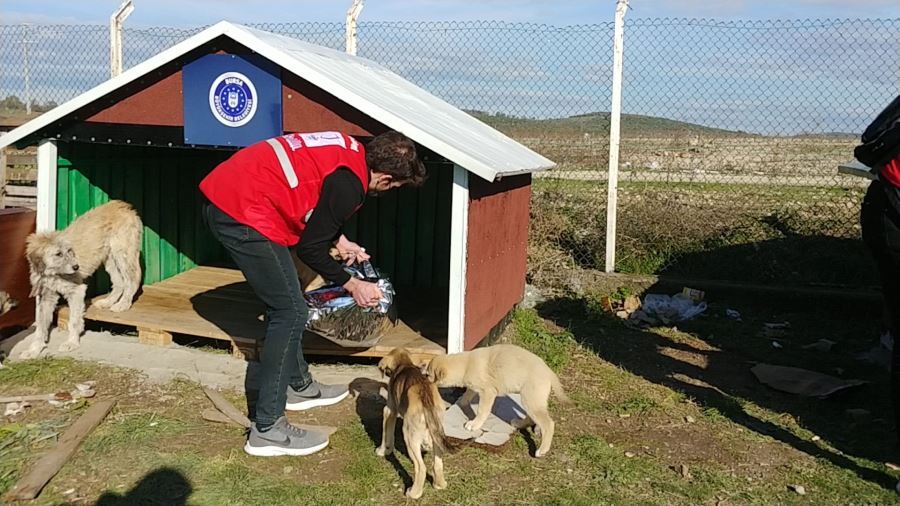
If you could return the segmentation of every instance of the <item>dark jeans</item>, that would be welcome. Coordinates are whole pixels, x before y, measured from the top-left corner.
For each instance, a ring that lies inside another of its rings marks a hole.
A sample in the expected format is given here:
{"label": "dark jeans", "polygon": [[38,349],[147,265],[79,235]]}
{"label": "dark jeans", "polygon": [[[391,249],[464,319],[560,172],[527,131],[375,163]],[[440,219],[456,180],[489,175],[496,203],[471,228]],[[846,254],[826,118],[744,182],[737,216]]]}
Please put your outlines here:
{"label": "dark jeans", "polygon": [[864,198],[861,210],[861,224],[863,240],[873,256],[879,271],[888,326],[894,339],[891,372],[891,386],[896,428],[900,431],[900,189],[875,180],[870,186]]}
{"label": "dark jeans", "polygon": [[256,294],[267,306],[265,340],[260,360],[259,395],[256,406],[256,424],[265,427],[284,415],[287,385],[301,390],[310,384],[312,379],[302,352],[301,341],[308,315],[308,309],[302,293],[298,275],[288,248],[270,241],[255,230],[234,220],[215,206],[208,203],[204,209],[205,219],[214,236],[221,242],[244,275]]}

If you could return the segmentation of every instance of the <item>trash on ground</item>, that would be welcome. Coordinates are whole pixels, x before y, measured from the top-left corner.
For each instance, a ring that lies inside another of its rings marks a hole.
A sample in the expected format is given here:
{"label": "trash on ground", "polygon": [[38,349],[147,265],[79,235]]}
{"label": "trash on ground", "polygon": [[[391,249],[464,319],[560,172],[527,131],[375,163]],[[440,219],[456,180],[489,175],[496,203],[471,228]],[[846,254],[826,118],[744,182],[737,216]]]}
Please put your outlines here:
{"label": "trash on ground", "polygon": [[789,489],[795,492],[799,495],[805,495],[806,493],[805,487],[801,485],[788,485]]}
{"label": "trash on ground", "polygon": [[821,339],[816,342],[806,345],[802,347],[804,349],[817,351],[822,352],[829,352],[836,343],[836,342],[826,339]]}
{"label": "trash on ground", "polygon": [[742,317],[739,311],[732,309],[726,309],[726,317],[729,319],[734,320],[740,322],[742,321]]}
{"label": "trash on ground", "polygon": [[5,409],[4,416],[9,417],[13,417],[18,415],[24,413],[26,408],[31,407],[31,403],[27,401],[22,401],[20,402],[13,402],[7,403]]}
{"label": "trash on ground", "polygon": [[862,380],[845,380],[824,374],[799,368],[760,363],[750,369],[760,382],[778,390],[803,396],[823,398],[842,390],[867,383]]}
{"label": "trash on ground", "polygon": [[705,299],[705,292],[694,288],[684,287],[682,290],[681,294],[695,302],[699,302]]}
{"label": "trash on ground", "polygon": [[658,294],[648,294],[644,298],[641,310],[635,313],[633,318],[639,321],[651,322],[655,321],[667,325],[676,322],[689,320],[703,313],[707,308],[707,303],[703,301],[695,302],[684,294],[680,293],[673,296]]}

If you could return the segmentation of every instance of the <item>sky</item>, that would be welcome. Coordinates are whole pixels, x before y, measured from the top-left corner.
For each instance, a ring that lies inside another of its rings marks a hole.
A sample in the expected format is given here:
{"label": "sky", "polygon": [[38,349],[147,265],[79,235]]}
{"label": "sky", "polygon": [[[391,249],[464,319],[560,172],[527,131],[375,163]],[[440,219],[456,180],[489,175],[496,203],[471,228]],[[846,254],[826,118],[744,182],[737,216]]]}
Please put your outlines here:
{"label": "sky", "polygon": [[[564,25],[604,23],[612,20],[615,0],[367,0],[360,19],[369,21],[444,20],[496,20]],[[351,0],[135,0],[135,10],[126,23],[132,26],[168,26],[185,27],[211,24],[223,19],[242,23],[324,21],[342,22]],[[860,18],[900,17],[900,0],[632,0],[628,16],[636,18],[669,17],[739,19]],[[57,24],[106,23],[121,0],[0,0],[0,24],[32,23]]]}

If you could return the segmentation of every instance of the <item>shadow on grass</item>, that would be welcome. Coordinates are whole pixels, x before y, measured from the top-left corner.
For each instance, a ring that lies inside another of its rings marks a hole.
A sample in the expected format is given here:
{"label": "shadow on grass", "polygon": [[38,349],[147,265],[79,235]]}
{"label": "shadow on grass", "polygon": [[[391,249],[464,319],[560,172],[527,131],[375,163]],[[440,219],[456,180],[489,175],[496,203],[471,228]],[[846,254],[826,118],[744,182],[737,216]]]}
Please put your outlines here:
{"label": "shadow on grass", "polygon": [[[868,346],[877,334],[877,317],[866,323],[863,316],[839,304],[808,302],[817,309],[787,307],[773,311],[768,299],[751,306],[752,299],[739,302],[745,321],[738,323],[719,316],[726,307],[711,306],[706,316],[692,322],[678,323],[679,331],[690,333],[710,346],[695,347],[647,330],[625,327],[621,320],[598,310],[582,298],[560,297],[543,302],[536,308],[542,317],[568,329],[576,339],[603,359],[647,380],[685,394],[706,411],[713,410],[734,422],[760,434],[766,435],[818,459],[822,459],[886,488],[892,488],[897,481],[885,472],[861,465],[849,457],[864,457],[876,462],[893,461],[896,457],[896,446],[891,419],[887,374],[854,360],[852,349]],[[833,375],[838,368],[845,369],[845,377],[860,377],[872,382],[868,385],[825,400],[802,398],[773,390],[759,383],[749,370],[755,362],[801,367]],[[819,445],[751,412],[748,402],[774,412],[790,414],[803,427],[827,441],[834,449]],[[755,334],[772,317],[789,318],[797,333],[783,349],[774,349],[769,340]],[[822,354],[802,349],[803,340],[813,342],[824,336],[839,342],[834,353]],[[870,420],[854,420],[844,412],[849,407],[863,407],[871,413]],[[647,293],[670,293],[658,287],[653,287]]]}
{"label": "shadow on grass", "polygon": [[94,506],[133,506],[137,505],[182,506],[187,504],[193,488],[188,479],[179,471],[169,468],[160,468],[146,475],[141,481],[125,494],[121,495],[111,492],[104,493],[96,502]]}

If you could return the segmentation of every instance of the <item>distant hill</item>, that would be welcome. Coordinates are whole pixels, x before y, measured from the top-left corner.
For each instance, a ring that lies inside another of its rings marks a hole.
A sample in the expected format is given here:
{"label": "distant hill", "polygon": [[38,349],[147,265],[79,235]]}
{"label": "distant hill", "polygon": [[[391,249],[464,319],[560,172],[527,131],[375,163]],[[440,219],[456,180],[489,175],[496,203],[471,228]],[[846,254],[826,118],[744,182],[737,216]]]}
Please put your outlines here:
{"label": "distant hill", "polygon": [[[466,111],[466,112],[493,127],[508,133],[526,134],[530,132],[541,132],[568,135],[578,134],[607,135],[609,128],[609,113],[599,112],[573,116],[565,118],[543,119],[520,118],[501,114],[491,114],[481,111]],[[722,136],[727,135],[753,135],[747,133],[714,128],[665,118],[628,114],[622,114],[622,134],[630,136],[645,135],[658,135],[689,134]]]}

